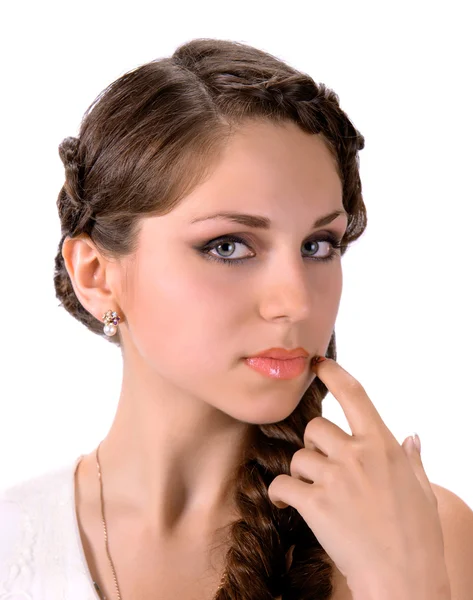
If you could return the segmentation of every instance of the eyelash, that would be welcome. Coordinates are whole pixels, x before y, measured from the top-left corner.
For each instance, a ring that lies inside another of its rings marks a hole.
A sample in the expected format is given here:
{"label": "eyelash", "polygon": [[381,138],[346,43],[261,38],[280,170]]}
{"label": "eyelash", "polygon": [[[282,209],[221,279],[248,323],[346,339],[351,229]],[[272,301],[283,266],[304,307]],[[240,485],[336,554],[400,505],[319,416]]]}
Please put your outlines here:
{"label": "eyelash", "polygon": [[[241,237],[230,234],[221,237],[206,244],[198,249],[204,256],[207,259],[226,264],[240,264],[252,257],[237,259],[231,259],[215,256],[210,254],[209,251],[228,241],[243,244],[250,248],[248,241]],[[334,259],[338,254],[337,250],[342,248],[341,240],[334,235],[327,232],[322,238],[316,239],[312,238],[307,242],[328,242],[332,245],[333,250],[329,256],[322,258],[306,257],[312,260],[319,262],[328,262]]]}

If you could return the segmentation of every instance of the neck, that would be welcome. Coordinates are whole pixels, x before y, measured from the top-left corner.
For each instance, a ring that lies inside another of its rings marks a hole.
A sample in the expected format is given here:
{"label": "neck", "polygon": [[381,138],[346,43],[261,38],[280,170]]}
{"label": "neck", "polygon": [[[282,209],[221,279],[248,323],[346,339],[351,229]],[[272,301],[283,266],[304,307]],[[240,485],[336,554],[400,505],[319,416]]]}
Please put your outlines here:
{"label": "neck", "polygon": [[143,373],[137,377],[135,367],[133,379],[124,369],[122,388],[116,414],[110,430],[100,445],[99,458],[102,474],[104,501],[110,511],[132,515],[146,528],[162,536],[172,537],[178,532],[193,530],[199,535],[210,533],[218,522],[226,522],[230,513],[234,513],[233,497],[234,487],[232,476],[241,459],[254,427],[236,420],[207,403],[170,389],[164,382]]}

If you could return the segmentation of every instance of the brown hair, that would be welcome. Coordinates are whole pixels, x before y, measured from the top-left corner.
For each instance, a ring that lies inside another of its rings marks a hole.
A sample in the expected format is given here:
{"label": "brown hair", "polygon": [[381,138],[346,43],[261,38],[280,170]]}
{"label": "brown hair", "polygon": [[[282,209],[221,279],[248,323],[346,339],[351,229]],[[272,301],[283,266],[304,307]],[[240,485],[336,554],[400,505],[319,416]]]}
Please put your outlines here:
{"label": "brown hair", "polygon": [[[343,205],[349,216],[348,227],[342,242],[342,256],[350,243],[361,236],[367,225],[366,209],[362,198],[358,154],[364,145],[364,139],[340,107],[338,96],[330,89],[272,55],[242,43],[213,39],[196,39],[179,46],[172,56],[152,61],[126,73],[106,88],[86,110],[77,138],[66,138],[58,148],[65,167],[65,181],[57,200],[62,235],[55,260],[54,283],[57,297],[66,310],[91,330],[113,343],[120,345],[120,336],[108,337],[103,334],[103,325],[82,306],[75,294],[61,252],[64,238],[87,234],[104,256],[117,257],[124,256],[136,250],[140,219],[146,216],[167,214],[201,181],[238,125],[251,119],[263,119],[274,123],[295,122],[306,132],[321,135],[335,158],[343,188]],[[310,420],[322,414],[321,406],[328,389],[315,377],[293,413],[281,422],[256,426],[244,460],[235,472],[236,499],[240,518],[229,526],[231,545],[226,557],[226,581],[215,597],[219,600],[268,600],[281,596],[283,600],[328,599],[332,593],[332,561],[295,508],[277,509],[268,498],[267,487],[279,473],[289,474],[292,455],[303,446],[304,429]],[[285,554],[294,545],[292,565],[286,574]],[[326,355],[336,360],[335,331]]]}

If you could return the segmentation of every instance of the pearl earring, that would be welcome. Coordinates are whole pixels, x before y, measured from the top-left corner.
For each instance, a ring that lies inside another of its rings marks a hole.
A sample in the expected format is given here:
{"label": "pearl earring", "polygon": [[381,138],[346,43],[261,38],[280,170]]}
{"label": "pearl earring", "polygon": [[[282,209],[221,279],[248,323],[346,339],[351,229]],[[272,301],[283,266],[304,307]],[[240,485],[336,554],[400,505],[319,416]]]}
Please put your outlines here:
{"label": "pearl earring", "polygon": [[117,331],[117,325],[121,319],[115,311],[108,310],[103,316],[104,326],[103,330],[105,334],[110,337],[115,335]]}

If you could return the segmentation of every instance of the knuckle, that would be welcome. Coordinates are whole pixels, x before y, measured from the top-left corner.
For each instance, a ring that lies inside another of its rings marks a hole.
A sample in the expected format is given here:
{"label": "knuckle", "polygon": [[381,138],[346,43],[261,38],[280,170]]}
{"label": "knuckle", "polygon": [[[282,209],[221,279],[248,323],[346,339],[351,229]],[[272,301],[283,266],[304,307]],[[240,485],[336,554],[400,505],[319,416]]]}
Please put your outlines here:
{"label": "knuckle", "polygon": [[304,446],[305,448],[313,446],[316,439],[317,439],[319,430],[322,424],[323,417],[319,416],[310,420],[307,424],[304,431],[303,440]]}
{"label": "knuckle", "polygon": [[350,393],[359,394],[366,394],[366,391],[362,384],[355,378],[349,374],[346,384],[347,391]]}
{"label": "knuckle", "polygon": [[293,455],[290,464],[290,471],[293,476],[294,472],[298,471],[302,465],[304,461],[305,456],[304,448],[297,450]]}
{"label": "knuckle", "polygon": [[393,463],[398,462],[400,458],[402,449],[395,439],[380,435],[369,439],[354,439],[349,454],[349,460],[352,464],[364,467],[371,464],[382,462]]}
{"label": "knuckle", "polygon": [[322,425],[325,420],[323,416],[317,416],[310,420],[307,424],[305,430],[305,435],[308,436],[315,434],[319,429]]}
{"label": "knuckle", "polygon": [[358,466],[364,467],[367,463],[369,459],[369,450],[365,442],[361,440],[355,438],[352,443],[350,448],[347,452],[348,461],[351,467],[355,466],[360,467]]}
{"label": "knuckle", "polygon": [[304,453],[304,448],[301,448],[294,453],[291,460],[291,465],[299,462],[301,458]]}
{"label": "knuckle", "polygon": [[381,437],[379,445],[380,452],[384,459],[389,463],[393,463],[398,461],[401,455],[402,448],[401,447],[394,438],[386,437]]}

